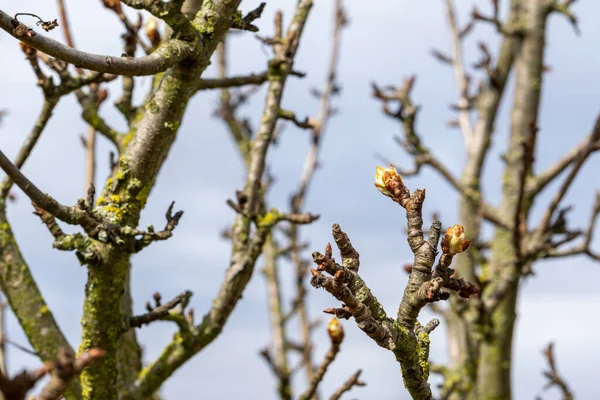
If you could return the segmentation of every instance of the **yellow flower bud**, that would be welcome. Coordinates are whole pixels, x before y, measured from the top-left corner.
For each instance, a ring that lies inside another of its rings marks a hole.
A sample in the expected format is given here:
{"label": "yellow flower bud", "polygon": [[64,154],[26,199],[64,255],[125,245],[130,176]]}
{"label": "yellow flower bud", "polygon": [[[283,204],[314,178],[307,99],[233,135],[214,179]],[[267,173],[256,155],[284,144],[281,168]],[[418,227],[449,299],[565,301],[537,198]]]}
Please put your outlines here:
{"label": "yellow flower bud", "polygon": [[445,236],[442,240],[442,249],[443,253],[456,254],[463,252],[467,249],[470,243],[470,240],[466,240],[463,226],[456,224],[453,226],[448,228]]}
{"label": "yellow flower bud", "polygon": [[330,338],[333,344],[340,344],[344,337],[344,331],[342,326],[338,319],[334,317],[328,322],[327,329]]}
{"label": "yellow flower bud", "polygon": [[376,168],[375,183],[375,187],[384,195],[388,197],[393,197],[390,185],[391,181],[398,180],[400,184],[404,184],[402,178],[397,172],[393,164],[389,164],[391,168],[386,168],[378,166]]}

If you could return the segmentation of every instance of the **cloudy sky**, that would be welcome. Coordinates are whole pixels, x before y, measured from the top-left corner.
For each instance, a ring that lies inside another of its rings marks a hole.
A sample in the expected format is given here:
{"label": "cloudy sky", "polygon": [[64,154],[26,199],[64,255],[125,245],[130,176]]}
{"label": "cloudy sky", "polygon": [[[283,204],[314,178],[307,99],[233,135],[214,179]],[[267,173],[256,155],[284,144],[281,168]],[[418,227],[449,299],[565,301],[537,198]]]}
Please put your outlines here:
{"label": "cloudy sky", "polygon": [[[450,43],[442,1],[345,1],[352,25],[343,33],[339,79],[344,91],[334,102],[340,112],[328,126],[322,150],[322,168],[315,177],[305,208],[321,215],[321,219],[301,232],[311,243],[311,250],[321,250],[329,240],[330,224],[339,222],[361,254],[363,277],[392,315],[401,297],[406,277],[401,266],[412,258],[403,234],[405,213],[373,189],[374,153],[381,153],[399,166],[410,167],[411,161],[392,140],[400,132],[398,124],[382,115],[379,104],[370,97],[370,82],[400,85],[404,77],[414,73],[418,77],[413,99],[423,107],[417,124],[426,144],[458,175],[463,162],[461,133],[447,128],[445,122],[453,116],[447,105],[455,100],[454,72],[429,56],[431,47],[449,51]],[[133,258],[133,288],[136,310],[141,313],[145,302],[157,290],[167,299],[189,288],[195,293],[191,303],[199,316],[209,308],[229,261],[230,245],[218,235],[235,217],[225,203],[243,183],[244,169],[223,124],[212,117],[218,94],[205,92],[192,99],[177,141],[164,166],[141,222],[163,224],[165,210],[172,200],[186,212],[172,240],[153,245]],[[600,266],[582,258],[536,264],[536,275],[521,286],[513,375],[515,399],[533,399],[545,383],[540,371],[546,367],[541,352],[547,341],[555,341],[559,367],[579,399],[598,398],[597,373],[600,345],[595,333],[600,299],[595,283],[600,277]],[[536,169],[542,170],[588,133],[598,112],[600,56],[598,50],[600,2],[580,0],[574,9],[580,17],[581,37],[576,36],[569,24],[561,17],[551,17],[546,55],[552,72],[545,74]],[[166,382],[163,392],[166,399],[187,398],[193,393],[207,399],[275,399],[273,377],[257,352],[270,341],[264,279],[256,273],[220,337]],[[52,238],[31,212],[31,205],[19,191],[17,203],[9,205],[9,217],[22,250],[54,314],[74,347],[79,344],[79,324],[86,273],[72,254],[52,250]],[[83,195],[84,156],[78,136],[86,130],[74,96],[63,98],[24,171],[41,188],[68,205]],[[321,391],[328,396],[359,367],[368,386],[356,389],[347,398],[374,399],[408,399],[393,355],[378,347],[349,321],[344,323],[347,335],[342,352],[328,374]],[[14,38],[0,33],[0,107],[10,110],[0,129],[0,149],[13,157],[40,110],[42,97],[33,75]],[[290,79],[282,105],[300,115],[316,115],[319,105],[309,94],[309,89],[324,82],[332,23],[333,1],[316,1],[296,61],[296,69],[309,73],[304,80]],[[68,1],[76,44],[80,49],[101,54],[121,55],[121,23],[97,1]],[[271,205],[284,209],[298,179],[309,143],[306,133],[289,126],[268,159],[277,181],[269,200]],[[438,210],[445,226],[456,223],[457,196],[452,189],[428,169],[418,177],[406,180],[410,188],[427,188],[426,215]],[[264,71],[269,54],[250,34],[236,35],[230,48],[232,75]],[[500,191],[501,153],[505,151],[511,95],[510,91],[501,109],[493,151],[485,172],[485,193],[490,202],[497,203]],[[566,201],[576,206],[571,224],[587,224],[600,165],[598,157],[587,163]],[[171,325],[158,323],[139,331],[147,362],[154,359],[175,332]],[[58,17],[54,2],[42,0],[3,3],[2,8],[6,13],[33,12],[48,20]],[[490,28],[478,27],[466,43],[466,58],[475,62],[477,40],[484,40],[493,51],[499,40]],[[263,34],[269,34],[274,10],[280,6],[289,21],[295,0],[270,1],[259,25]],[[118,85],[111,85],[111,97],[102,108],[102,114],[115,128],[124,130],[124,122],[112,104],[120,90]],[[310,313],[317,318],[323,308],[337,305],[326,292],[310,291]],[[431,359],[442,363],[446,358],[444,326],[433,333]],[[11,371],[38,364],[34,358],[10,347],[9,364]],[[107,177],[109,144],[101,138],[98,153],[98,184]],[[256,125],[260,118],[264,90],[243,111]],[[13,316],[8,317],[8,336],[19,343],[27,343]],[[323,329],[315,335],[318,360],[328,348],[328,342]],[[475,1],[457,1],[463,22]],[[291,267],[283,265],[284,286],[289,296]],[[532,218],[538,218],[549,198],[547,194],[539,201]],[[151,80],[141,77],[137,96],[142,97]],[[297,392],[307,385],[302,376],[294,381]],[[258,1],[243,1],[243,10],[253,9]],[[558,394],[549,390],[544,399],[559,399]],[[63,42],[60,29],[51,36]],[[215,76],[213,67],[204,76]],[[424,311],[423,322],[432,316]]]}

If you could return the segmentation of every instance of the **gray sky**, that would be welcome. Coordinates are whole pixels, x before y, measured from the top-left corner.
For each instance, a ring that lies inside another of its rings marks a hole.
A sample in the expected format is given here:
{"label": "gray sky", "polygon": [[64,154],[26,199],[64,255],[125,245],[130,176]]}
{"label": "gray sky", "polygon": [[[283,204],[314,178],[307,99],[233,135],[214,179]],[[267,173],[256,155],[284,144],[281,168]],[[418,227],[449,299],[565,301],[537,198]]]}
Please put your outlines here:
{"label": "gray sky", "polygon": [[[403,167],[411,167],[411,160],[394,143],[392,136],[400,132],[398,124],[382,115],[379,104],[370,97],[370,82],[400,85],[404,77],[415,72],[418,77],[413,99],[423,107],[417,125],[425,143],[457,174],[463,166],[461,133],[447,128],[445,122],[454,117],[447,104],[455,101],[454,72],[433,59],[428,52],[433,46],[448,53],[450,44],[442,1],[393,1],[371,2],[346,0],[351,25],[344,31],[339,79],[344,91],[334,104],[341,110],[327,128],[321,159],[323,166],[315,177],[305,209],[322,215],[319,221],[301,230],[313,250],[321,250],[329,240],[331,223],[339,222],[361,254],[363,277],[390,314],[395,312],[407,277],[400,266],[412,258],[403,233],[405,223],[403,211],[372,188],[377,151]],[[243,183],[244,170],[223,124],[211,117],[216,104],[217,93],[206,92],[195,97],[188,108],[178,139],[159,177],[141,222],[163,225],[166,206],[173,200],[186,212],[173,238],[134,255],[133,289],[137,313],[156,290],[167,299],[188,288],[195,293],[191,303],[200,317],[209,308],[229,261],[230,245],[219,237],[219,232],[233,221],[233,213],[225,203]],[[537,264],[536,276],[525,281],[521,290],[513,374],[515,399],[532,399],[545,383],[540,371],[546,367],[540,351],[550,339],[555,341],[559,368],[580,399],[599,398],[595,365],[600,357],[600,342],[592,332],[600,328],[597,318],[600,296],[595,286],[583,284],[600,280],[600,267],[583,258]],[[552,71],[545,75],[536,170],[542,170],[588,133],[598,112],[600,26],[592,15],[600,15],[600,2],[590,0],[578,2],[574,9],[580,17],[581,38],[562,17],[551,17],[546,55]],[[270,341],[264,282],[260,266],[228,322],[222,335],[166,382],[163,392],[166,399],[185,398],[194,392],[207,399],[275,399],[275,381],[257,351]],[[86,273],[72,254],[52,250],[52,238],[31,212],[31,205],[20,191],[18,203],[9,205],[9,216],[23,252],[57,320],[74,346],[79,345],[79,323]],[[73,204],[83,193],[84,156],[78,137],[86,129],[74,96],[63,98],[24,171],[32,181],[64,203]],[[326,377],[322,392],[328,395],[360,367],[368,387],[355,389],[347,398],[374,399],[408,399],[393,355],[377,346],[347,320],[343,350]],[[0,129],[0,147],[13,157],[41,108],[41,95],[32,73],[15,40],[5,34],[0,35],[0,108],[10,109]],[[303,80],[291,79],[285,92],[283,106],[301,115],[315,115],[319,106],[307,90],[324,82],[332,17],[332,1],[315,2],[295,66],[309,75]],[[68,1],[76,45],[87,52],[121,55],[121,24],[96,1]],[[269,163],[278,181],[270,196],[270,205],[286,209],[289,195],[296,185],[309,142],[306,133],[289,126],[280,139],[280,145],[269,153]],[[427,188],[426,215],[439,210],[444,226],[456,223],[457,194],[433,172],[427,169],[418,177],[405,180],[410,188]],[[500,193],[501,153],[505,151],[512,92],[508,93],[500,113],[491,157],[486,166],[484,183],[487,199],[496,204]],[[237,36],[230,47],[232,75],[259,72],[265,68],[269,55],[249,33]],[[570,224],[587,224],[600,163],[597,157],[588,162],[566,199],[575,206]],[[138,331],[145,350],[145,361],[153,360],[168,342],[175,328],[164,322]],[[57,17],[54,1],[29,0],[1,5],[5,13],[34,12],[49,20]],[[478,27],[466,43],[466,57],[475,62],[477,40],[485,40],[494,53],[499,39],[489,27]],[[271,32],[273,11],[280,6],[288,22],[295,0],[270,1],[259,25],[263,34]],[[121,91],[118,85],[111,85],[111,96],[101,111],[110,124],[123,131],[125,125],[112,103]],[[321,309],[337,305],[329,294],[310,289],[310,314],[320,316]],[[441,363],[446,359],[444,324],[432,334],[431,359]],[[37,360],[10,347],[9,364],[12,371],[37,364]],[[98,185],[107,177],[109,144],[101,138],[98,155]],[[263,90],[243,112],[256,124],[261,118]],[[8,335],[16,342],[27,343],[13,316],[8,319]],[[328,341],[322,328],[316,336],[318,361],[327,350]],[[457,1],[463,23],[474,1]],[[291,266],[283,265],[284,288],[291,289]],[[536,206],[532,220],[538,218],[549,198],[547,193]],[[243,1],[243,10],[251,10],[258,1]],[[305,387],[304,377],[294,380],[297,391]],[[148,88],[150,80],[144,77],[138,87]],[[391,245],[398,259],[386,257]],[[556,392],[550,391],[543,398],[558,399]],[[50,35],[63,42],[60,29]],[[426,321],[432,316],[424,311],[421,320]],[[214,76],[213,67],[204,76]],[[479,8],[487,11],[487,1]]]}

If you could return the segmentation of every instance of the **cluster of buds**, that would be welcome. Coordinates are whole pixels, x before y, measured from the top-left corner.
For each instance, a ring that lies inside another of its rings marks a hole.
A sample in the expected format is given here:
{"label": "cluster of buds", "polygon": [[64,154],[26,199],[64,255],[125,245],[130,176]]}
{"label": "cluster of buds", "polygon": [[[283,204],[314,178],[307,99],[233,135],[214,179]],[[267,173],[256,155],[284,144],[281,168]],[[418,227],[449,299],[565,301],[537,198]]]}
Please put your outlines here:
{"label": "cluster of buds", "polygon": [[463,226],[456,224],[453,226],[448,228],[444,237],[441,241],[441,245],[443,254],[449,254],[454,255],[463,252],[468,248],[471,241],[466,239]]}
{"label": "cluster of buds", "polygon": [[327,329],[331,342],[335,345],[339,345],[343,341],[344,335],[344,331],[342,326],[338,319],[334,317],[328,322]]}
{"label": "cluster of buds", "polygon": [[389,164],[391,168],[386,168],[378,166],[376,167],[375,186],[382,194],[393,199],[393,200],[398,201],[400,196],[404,190],[404,183],[400,174],[396,170],[393,164]]}

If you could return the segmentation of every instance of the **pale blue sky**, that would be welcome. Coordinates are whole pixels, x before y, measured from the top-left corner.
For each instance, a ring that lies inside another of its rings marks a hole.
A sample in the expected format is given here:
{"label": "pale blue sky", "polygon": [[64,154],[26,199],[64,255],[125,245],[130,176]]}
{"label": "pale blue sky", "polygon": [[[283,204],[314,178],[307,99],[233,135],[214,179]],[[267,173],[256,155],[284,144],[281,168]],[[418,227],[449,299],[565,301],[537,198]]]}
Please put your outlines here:
{"label": "pale blue sky", "polygon": [[[301,232],[311,243],[310,250],[321,250],[328,241],[331,223],[339,222],[361,254],[363,277],[391,314],[395,312],[407,277],[400,266],[412,258],[403,234],[404,212],[373,189],[374,153],[380,152],[400,166],[409,167],[412,161],[393,143],[392,136],[400,132],[398,124],[381,114],[379,104],[370,97],[370,82],[400,85],[404,77],[415,72],[418,77],[413,99],[423,107],[417,126],[425,142],[456,174],[461,170],[463,155],[461,134],[444,124],[454,116],[447,106],[455,100],[454,73],[429,56],[432,46],[448,53],[450,45],[442,0],[371,2],[346,0],[351,25],[343,34],[339,80],[343,87],[342,96],[334,101],[341,113],[330,121],[323,144],[322,163],[311,188],[306,209],[321,214],[321,219]],[[234,215],[225,203],[243,183],[244,171],[224,125],[212,117],[218,94],[209,92],[198,95],[190,104],[176,143],[162,171],[141,222],[162,225],[166,208],[172,199],[186,212],[172,240],[153,245],[133,258],[135,309],[139,312],[155,290],[169,298],[188,288],[195,293],[191,303],[199,316],[207,310],[229,262],[230,246],[218,236],[221,229],[230,224]],[[595,334],[600,297],[593,283],[600,279],[600,266],[582,258],[537,264],[536,275],[522,285],[515,350],[514,399],[532,399],[545,383],[540,371],[546,367],[540,352],[547,342],[554,339],[559,368],[579,399],[600,398],[595,380],[600,346]],[[598,102],[600,57],[598,53],[600,2],[585,0],[573,7],[580,18],[581,37],[577,37],[564,18],[551,17],[546,60],[553,70],[545,76],[540,122],[541,132],[536,160],[538,171],[551,163],[589,132],[600,106]],[[275,381],[257,351],[270,341],[265,291],[260,265],[220,338],[176,373],[164,386],[165,399],[189,398],[194,394],[206,399],[275,399]],[[19,202],[9,206],[9,216],[22,250],[54,314],[74,346],[79,345],[79,321],[86,273],[72,254],[52,250],[51,236],[31,212],[31,205],[19,191]],[[71,96],[62,100],[24,171],[42,189],[69,205],[83,194],[83,153],[78,137],[85,129],[76,100]],[[393,355],[379,348],[348,320],[343,350],[326,377],[322,392],[328,395],[360,367],[368,387],[355,389],[347,398],[374,399],[408,399]],[[0,129],[0,147],[13,157],[41,108],[41,93],[35,86],[35,78],[14,39],[5,34],[0,35],[0,108],[10,109]],[[316,0],[296,62],[296,69],[309,73],[304,80],[290,79],[282,104],[301,116],[318,112],[318,103],[307,93],[309,88],[321,85],[325,77],[333,1]],[[113,15],[103,9],[100,1],[67,1],[77,46],[84,51],[115,55],[121,54],[121,25]],[[285,209],[298,179],[309,141],[306,132],[288,126],[268,159],[277,180],[269,204]],[[439,210],[444,226],[456,221],[456,193],[427,168],[420,177],[407,179],[410,188],[427,188],[426,214]],[[492,155],[486,167],[484,185],[489,202],[497,203],[500,190],[501,154],[505,149],[512,92],[508,94],[500,112]],[[575,205],[571,223],[587,224],[600,164],[598,156],[587,164],[566,200]],[[230,48],[232,74],[264,71],[268,56],[251,34],[237,35]],[[165,322],[139,330],[147,361],[154,359],[168,342],[175,328]],[[0,6],[6,13],[34,12],[49,20],[57,17],[54,1],[29,0]],[[467,58],[475,62],[477,40],[485,40],[494,54],[498,39],[491,28],[478,27],[466,44]],[[273,10],[281,6],[288,21],[296,1],[270,1],[259,24],[264,35],[270,33]],[[124,122],[111,104],[120,92],[119,85],[110,85],[111,97],[101,109],[109,124],[123,130]],[[440,362],[446,360],[444,324],[433,333],[431,359]],[[337,304],[326,292],[309,291],[311,315]],[[12,371],[38,364],[34,358],[10,348],[9,364]],[[106,178],[109,144],[101,138],[98,155],[98,185]],[[262,108],[262,90],[243,112],[257,125]],[[8,335],[17,342],[27,343],[13,316],[8,319]],[[316,336],[318,360],[328,348],[324,328]],[[463,23],[474,1],[457,1]],[[291,289],[290,266],[283,265],[285,289]],[[534,220],[548,200],[547,194],[539,201]],[[243,1],[243,10],[251,10],[259,1]],[[294,381],[297,391],[306,386],[303,377]],[[558,399],[558,394],[550,390],[543,398]],[[139,87],[149,86],[149,78],[142,78]],[[398,259],[387,257],[391,245]],[[59,29],[51,37],[63,41]],[[204,76],[214,76],[213,67]],[[423,312],[423,322],[432,316]]]}

